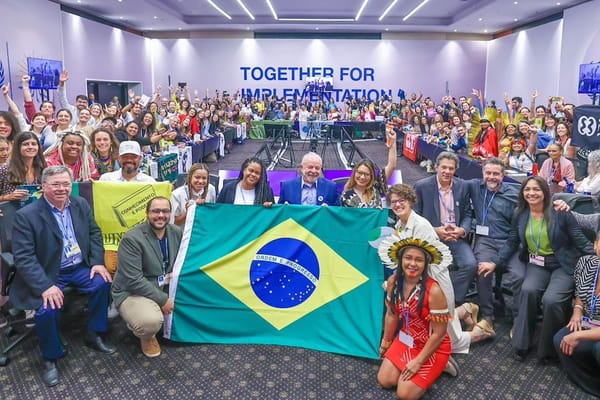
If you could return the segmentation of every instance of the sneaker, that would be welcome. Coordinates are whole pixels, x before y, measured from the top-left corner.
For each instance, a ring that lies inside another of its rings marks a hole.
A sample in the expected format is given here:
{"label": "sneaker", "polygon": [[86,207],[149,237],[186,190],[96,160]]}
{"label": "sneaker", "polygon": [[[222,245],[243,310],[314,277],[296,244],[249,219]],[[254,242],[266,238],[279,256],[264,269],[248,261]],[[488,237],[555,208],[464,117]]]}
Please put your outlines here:
{"label": "sneaker", "polygon": [[8,325],[8,321],[4,315],[5,314],[0,313],[0,328],[2,328]]}
{"label": "sneaker", "polygon": [[154,335],[152,338],[148,339],[140,338],[141,342],[141,348],[144,355],[150,358],[159,357],[161,353],[160,343],[159,345],[158,341]]}
{"label": "sneaker", "polygon": [[450,357],[446,366],[443,372],[455,377],[458,375],[459,371],[458,363],[456,361],[453,357]]}
{"label": "sneaker", "polygon": [[120,315],[114,303],[115,302],[111,303],[108,309],[107,315],[108,319],[113,319],[119,316]]}
{"label": "sneaker", "polygon": [[35,327],[35,315],[36,311],[34,310],[25,310],[25,327],[29,329]]}

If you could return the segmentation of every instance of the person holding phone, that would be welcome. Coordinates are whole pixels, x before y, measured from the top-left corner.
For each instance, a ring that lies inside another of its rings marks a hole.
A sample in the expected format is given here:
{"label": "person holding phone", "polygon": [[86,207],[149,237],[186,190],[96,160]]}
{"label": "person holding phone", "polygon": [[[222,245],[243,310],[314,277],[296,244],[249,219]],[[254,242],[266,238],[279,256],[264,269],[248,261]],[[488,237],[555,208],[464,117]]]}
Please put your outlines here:
{"label": "person holding phone", "polygon": [[18,188],[23,185],[36,185],[41,184],[42,171],[47,165],[42,152],[42,147],[36,134],[32,132],[22,132],[16,136],[14,144],[12,157],[10,161],[0,166],[0,201],[6,201],[25,200],[29,195],[29,190]]}

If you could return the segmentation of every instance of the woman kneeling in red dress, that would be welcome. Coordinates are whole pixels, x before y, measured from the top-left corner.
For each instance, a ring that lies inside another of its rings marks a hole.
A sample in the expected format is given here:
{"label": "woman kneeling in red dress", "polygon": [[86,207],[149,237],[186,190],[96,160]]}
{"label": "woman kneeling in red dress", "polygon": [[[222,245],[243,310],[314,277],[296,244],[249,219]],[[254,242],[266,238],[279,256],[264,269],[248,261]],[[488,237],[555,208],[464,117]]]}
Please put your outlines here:
{"label": "woman kneeling in red dress", "polygon": [[402,399],[419,399],[442,373],[451,354],[451,342],[446,332],[447,324],[451,317],[448,311],[446,299],[437,282],[427,276],[428,264],[443,264],[451,262],[451,256],[447,247],[439,241],[430,242],[400,234],[382,242],[378,250],[384,261],[392,259],[401,267],[387,280],[386,311],[380,354],[384,358],[377,376],[378,382],[385,388],[397,387],[397,396]]}

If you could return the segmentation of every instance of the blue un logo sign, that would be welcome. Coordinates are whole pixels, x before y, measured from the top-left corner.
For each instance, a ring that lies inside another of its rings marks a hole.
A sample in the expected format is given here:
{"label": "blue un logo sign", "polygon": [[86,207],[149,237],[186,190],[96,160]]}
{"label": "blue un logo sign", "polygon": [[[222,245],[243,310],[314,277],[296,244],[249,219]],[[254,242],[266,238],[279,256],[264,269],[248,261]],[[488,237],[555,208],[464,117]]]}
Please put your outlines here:
{"label": "blue un logo sign", "polygon": [[315,291],[319,281],[320,269],[317,256],[310,246],[300,240],[292,238],[280,238],[269,242],[259,249],[251,263],[250,272],[250,284],[256,296],[267,305],[277,308],[291,308],[299,305],[306,301]]}
{"label": "blue un logo sign", "polygon": [[0,86],[4,85],[5,79],[5,75],[4,68],[2,60],[0,60]]}

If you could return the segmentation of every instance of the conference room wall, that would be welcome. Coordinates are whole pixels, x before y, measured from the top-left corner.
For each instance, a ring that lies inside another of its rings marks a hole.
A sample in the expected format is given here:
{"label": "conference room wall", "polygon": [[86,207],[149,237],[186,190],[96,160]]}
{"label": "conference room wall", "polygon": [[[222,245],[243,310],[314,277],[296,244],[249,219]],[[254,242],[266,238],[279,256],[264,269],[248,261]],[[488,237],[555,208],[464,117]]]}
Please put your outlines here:
{"label": "conference room wall", "polygon": [[[27,72],[27,56],[58,60],[63,60],[63,42],[60,7],[56,4],[46,1],[1,0],[2,10],[0,14],[0,60],[2,64],[4,83],[10,83],[13,96],[18,102],[18,104],[22,104],[22,92],[19,88],[22,75]],[[3,99],[0,103],[0,109],[8,109]]]}
{"label": "conference room wall", "polygon": [[510,97],[520,96],[524,99],[524,103],[529,107],[531,95],[537,89],[540,95],[537,100],[537,104],[547,104],[547,97],[558,95],[563,24],[563,20],[558,20],[526,30],[521,31],[489,42],[488,47],[485,96],[488,102],[495,98],[497,106],[501,106],[503,102],[503,95],[506,91]]}
{"label": "conference room wall", "polygon": [[581,95],[577,94],[579,74],[579,65],[583,63],[600,62],[600,23],[600,0],[595,0],[567,10],[564,12],[564,22],[563,41],[561,57],[561,67],[559,83],[559,93],[568,99],[572,100],[576,100],[576,104],[587,104],[591,103],[590,98],[586,95]]}
{"label": "conference room wall", "polygon": [[[184,80],[193,89],[199,89],[203,98],[206,87],[212,97],[215,89],[226,90],[232,93],[241,88],[255,89],[259,88],[276,89],[280,97],[285,88],[300,89],[304,87],[304,80],[245,80],[241,67],[332,67],[334,72],[333,81],[334,87],[342,89],[363,89],[392,90],[393,97],[397,99],[397,92],[401,87],[408,94],[421,91],[437,99],[446,94],[446,81],[452,95],[469,94],[472,87],[483,87],[485,70],[486,43],[481,41],[405,40],[353,40],[297,39],[289,40],[267,39],[211,39],[165,39],[154,42],[154,76],[157,83],[165,84],[169,75],[173,83]],[[341,80],[342,68],[373,68],[373,79],[353,81],[346,76]]]}

